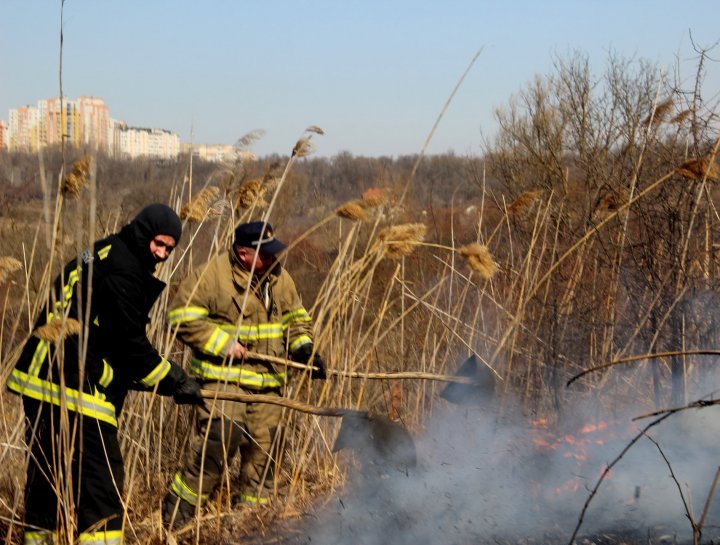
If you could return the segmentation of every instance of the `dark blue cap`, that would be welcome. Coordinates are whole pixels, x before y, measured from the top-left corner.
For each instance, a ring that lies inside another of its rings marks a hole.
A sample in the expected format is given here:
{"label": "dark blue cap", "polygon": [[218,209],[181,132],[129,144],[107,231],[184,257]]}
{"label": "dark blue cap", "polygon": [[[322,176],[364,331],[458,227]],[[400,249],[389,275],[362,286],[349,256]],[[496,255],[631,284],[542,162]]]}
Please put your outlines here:
{"label": "dark blue cap", "polygon": [[287,245],[275,238],[273,228],[269,223],[265,223],[261,221],[243,223],[236,227],[235,232],[234,244],[239,246],[251,248],[263,253],[274,255],[278,254],[287,248]]}

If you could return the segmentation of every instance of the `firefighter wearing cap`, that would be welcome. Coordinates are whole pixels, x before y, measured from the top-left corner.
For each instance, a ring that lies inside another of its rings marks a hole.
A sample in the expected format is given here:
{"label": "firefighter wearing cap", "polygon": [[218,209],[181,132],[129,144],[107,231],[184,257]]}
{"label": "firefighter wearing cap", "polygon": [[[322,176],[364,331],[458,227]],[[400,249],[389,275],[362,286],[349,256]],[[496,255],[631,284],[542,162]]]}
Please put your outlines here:
{"label": "firefighter wearing cap", "polygon": [[[310,317],[303,306],[292,278],[275,258],[287,246],[275,238],[272,227],[264,222],[250,222],[237,226],[232,248],[209,262],[182,282],[168,312],[168,321],[180,340],[192,349],[191,370],[203,384],[204,389],[240,393],[257,393],[280,396],[288,379],[287,368],[250,358],[249,352],[279,357],[290,356],[293,360],[311,364],[317,368],[312,378],[325,378],[325,366],[321,357],[314,353]],[[230,459],[239,451],[241,458],[241,501],[253,503],[267,503],[272,479],[272,467],[268,462],[281,414],[281,407],[270,404],[249,404],[225,401],[209,402],[197,412],[195,431],[184,467],[173,478],[163,506],[163,516],[166,524],[176,528],[186,523],[219,482]]]}
{"label": "firefighter wearing cap", "polygon": [[[74,541],[74,536],[61,535],[59,529],[78,528],[80,544],[118,545],[122,543],[123,510],[120,496],[123,486],[123,462],[117,435],[118,418],[128,390],[155,390],[162,395],[173,395],[177,403],[203,403],[199,384],[174,363],[160,356],[147,338],[146,329],[148,313],[165,284],[152,275],[157,264],[166,260],[181,236],[181,222],[173,210],[162,204],[154,204],[145,208],[119,232],[99,241],[66,265],[36,323],[33,336],[26,342],[7,383],[8,390],[22,396],[26,422],[26,441],[30,449],[25,492],[25,545],[47,545]],[[51,330],[53,325],[68,323],[63,317],[78,321],[88,336],[69,335],[49,342],[41,332]]]}

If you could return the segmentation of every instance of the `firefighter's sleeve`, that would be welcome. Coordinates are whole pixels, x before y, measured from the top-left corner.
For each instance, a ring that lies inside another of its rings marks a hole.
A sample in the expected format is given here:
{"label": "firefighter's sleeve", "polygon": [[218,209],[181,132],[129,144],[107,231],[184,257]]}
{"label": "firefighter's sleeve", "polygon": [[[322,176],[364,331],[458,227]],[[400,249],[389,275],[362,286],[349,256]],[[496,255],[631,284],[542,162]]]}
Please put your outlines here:
{"label": "firefighter's sleeve", "polygon": [[309,314],[303,305],[299,296],[293,280],[288,274],[285,279],[288,300],[284,307],[282,318],[283,328],[286,334],[289,351],[291,355],[305,351],[312,346],[313,341],[312,332],[312,321]]}
{"label": "firefighter's sleeve", "polygon": [[147,316],[143,314],[144,298],[140,281],[129,274],[117,274],[108,277],[105,282],[102,308],[98,309],[98,324],[103,332],[103,337],[115,373],[121,373],[126,383],[135,384],[141,389],[151,389],[168,375],[172,364],[161,356],[148,340],[146,330]]}
{"label": "firefighter's sleeve", "polygon": [[167,315],[167,319],[173,331],[177,331],[177,337],[196,352],[200,352],[208,355],[222,357],[228,353],[234,344],[234,338],[232,334],[222,328],[219,322],[214,321],[216,304],[215,297],[208,280],[196,275],[191,275],[181,284],[176,295],[170,305]]}

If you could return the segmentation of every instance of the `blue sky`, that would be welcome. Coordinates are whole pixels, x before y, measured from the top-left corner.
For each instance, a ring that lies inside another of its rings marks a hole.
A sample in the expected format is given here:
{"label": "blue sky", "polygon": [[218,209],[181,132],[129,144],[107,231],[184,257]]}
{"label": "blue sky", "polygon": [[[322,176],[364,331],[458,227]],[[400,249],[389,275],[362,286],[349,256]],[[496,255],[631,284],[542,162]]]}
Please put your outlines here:
{"label": "blue sky", "polygon": [[[446,113],[430,145],[429,152],[481,153],[483,138],[496,130],[492,112],[539,74],[550,74],[554,56],[581,50],[589,55],[594,72],[602,72],[610,50],[627,57],[645,58],[669,70],[679,57],[684,77],[690,78],[695,68],[688,30],[699,44],[709,46],[720,39],[720,1],[546,0],[487,1],[325,0],[66,0],[64,14],[63,90],[66,96],[103,96],[113,117],[134,126],[165,128],[179,133],[182,140],[203,143],[230,143],[251,130],[264,129],[267,135],[252,148],[257,154],[288,153],[306,126],[317,125],[325,129],[327,135],[314,137],[319,155],[330,156],[342,150],[357,155],[397,155],[419,152],[439,112],[476,52],[484,49]],[[60,0],[0,0],[0,119],[8,119],[8,109],[58,95]],[[716,95],[720,89],[720,63],[710,64],[705,95]],[[713,55],[720,60],[720,46]]]}

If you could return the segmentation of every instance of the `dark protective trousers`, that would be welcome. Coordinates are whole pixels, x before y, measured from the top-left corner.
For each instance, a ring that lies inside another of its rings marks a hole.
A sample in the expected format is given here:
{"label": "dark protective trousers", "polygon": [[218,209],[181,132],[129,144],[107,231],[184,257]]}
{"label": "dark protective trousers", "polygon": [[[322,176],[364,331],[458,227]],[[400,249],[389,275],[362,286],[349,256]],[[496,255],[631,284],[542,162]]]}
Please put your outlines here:
{"label": "dark protective trousers", "polygon": [[[205,500],[222,479],[229,460],[240,452],[241,478],[240,500],[251,503],[267,503],[273,479],[273,466],[271,452],[282,412],[282,407],[268,404],[215,401],[208,399],[206,403],[208,407],[198,409],[195,432],[192,437],[184,468],[174,476],[171,489],[174,494],[192,505],[197,505],[200,500]],[[241,393],[259,393],[233,384],[205,383],[204,389]],[[276,390],[263,390],[264,395],[280,395]]]}
{"label": "dark protective trousers", "polygon": [[25,544],[54,543],[61,528],[73,528],[76,522],[80,541],[89,544],[117,545],[122,543],[123,511],[120,496],[123,488],[124,470],[116,429],[111,425],[71,411],[65,411],[65,422],[61,421],[61,409],[56,406],[24,398],[26,421],[26,441],[30,451],[25,492]]}

